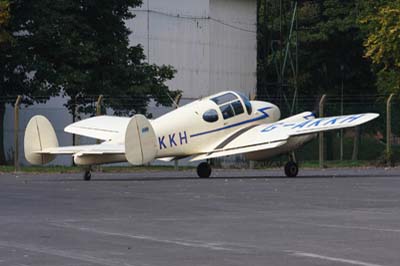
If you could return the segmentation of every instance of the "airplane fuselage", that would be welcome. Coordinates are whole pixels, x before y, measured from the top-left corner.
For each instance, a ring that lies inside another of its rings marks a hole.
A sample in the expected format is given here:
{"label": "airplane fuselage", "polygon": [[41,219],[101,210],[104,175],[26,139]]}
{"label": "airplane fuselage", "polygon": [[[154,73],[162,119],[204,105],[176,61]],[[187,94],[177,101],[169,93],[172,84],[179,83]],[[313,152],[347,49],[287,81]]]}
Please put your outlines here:
{"label": "airplane fuselage", "polygon": [[248,99],[234,92],[225,92],[195,101],[179,108],[151,121],[153,127],[157,137],[157,157],[184,157],[194,154],[207,152],[212,150],[223,140],[239,131],[243,131],[256,125],[272,123],[278,121],[280,117],[280,111],[278,107],[268,102],[256,101],[248,101]]}

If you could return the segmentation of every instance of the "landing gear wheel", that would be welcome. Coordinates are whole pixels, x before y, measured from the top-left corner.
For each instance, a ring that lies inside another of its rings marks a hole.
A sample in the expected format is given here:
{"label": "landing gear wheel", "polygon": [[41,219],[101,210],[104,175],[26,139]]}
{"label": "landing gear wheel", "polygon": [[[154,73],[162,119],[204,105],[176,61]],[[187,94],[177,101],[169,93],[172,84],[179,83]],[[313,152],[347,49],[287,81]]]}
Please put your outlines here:
{"label": "landing gear wheel", "polygon": [[86,171],[85,171],[84,175],[84,179],[85,181],[89,181],[91,178],[91,172],[92,171],[88,170]]}
{"label": "landing gear wheel", "polygon": [[298,173],[299,169],[298,170],[298,165],[294,162],[290,161],[288,162],[287,162],[284,168],[286,176],[289,177],[296,177]]}
{"label": "landing gear wheel", "polygon": [[197,168],[197,173],[200,179],[201,178],[209,178],[212,170],[210,165],[207,162],[203,162],[199,164]]}

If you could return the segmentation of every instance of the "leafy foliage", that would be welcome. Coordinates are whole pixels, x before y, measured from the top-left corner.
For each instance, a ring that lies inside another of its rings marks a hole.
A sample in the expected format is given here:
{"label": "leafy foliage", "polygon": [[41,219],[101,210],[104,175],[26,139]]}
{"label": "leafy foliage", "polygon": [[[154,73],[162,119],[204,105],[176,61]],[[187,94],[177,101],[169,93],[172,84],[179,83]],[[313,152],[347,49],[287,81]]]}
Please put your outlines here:
{"label": "leafy foliage", "polygon": [[400,1],[396,0],[397,1],[387,1],[376,6],[372,9],[368,10],[360,20],[361,24],[365,25],[365,29],[369,33],[364,43],[365,49],[365,57],[370,58],[378,74],[378,79],[377,84],[380,90],[384,93],[400,93]]}
{"label": "leafy foliage", "polygon": [[9,11],[9,1],[7,0],[0,0],[0,45],[5,42],[9,41],[10,39],[10,35],[6,30],[10,16]]}
{"label": "leafy foliage", "polygon": [[49,90],[60,91],[62,96],[68,97],[67,107],[72,114],[76,112],[92,112],[92,99],[87,96],[100,94],[118,96],[122,99],[137,99],[123,104],[118,101],[106,101],[105,103],[119,112],[130,113],[145,112],[145,108],[151,96],[155,96],[158,103],[169,104],[165,97],[169,91],[164,82],[172,78],[175,72],[172,67],[151,65],[145,62],[143,50],[140,45],[130,47],[128,36],[132,33],[125,25],[124,21],[134,17],[130,9],[141,4],[141,0],[115,0],[61,1],[45,0],[37,1],[17,0],[13,2],[12,7],[16,13],[14,24],[18,27],[17,31],[27,32],[18,37],[19,41],[28,53],[29,62],[35,69],[33,80],[35,86],[47,88]]}
{"label": "leafy foliage", "polygon": [[[341,95],[341,85],[343,81],[345,95],[357,96],[361,102],[365,94],[376,94],[375,77],[371,72],[369,60],[363,57],[363,46],[364,34],[357,21],[360,10],[360,0],[343,1],[339,0],[308,0],[298,1],[297,15],[298,35],[298,75],[288,75],[291,70],[287,70],[286,74],[280,81],[277,73],[282,64],[285,45],[289,42],[291,47],[290,56],[295,59],[295,38],[288,40],[290,21],[293,9],[290,5],[290,1],[284,1],[282,18],[283,22],[281,27],[278,1],[270,0],[267,3],[267,10],[270,10],[265,21],[263,16],[260,20],[261,34],[259,41],[259,63],[258,74],[262,82],[258,82],[258,90],[260,94],[277,95],[280,89],[278,83],[282,82],[285,93],[289,96],[293,94],[295,83],[298,88],[299,97],[310,99],[308,108],[315,109],[315,103],[322,94],[326,93],[332,98]],[[261,53],[263,45],[268,52]],[[280,26],[282,30],[282,36],[280,36]]]}
{"label": "leafy foliage", "polygon": [[130,9],[142,4],[142,0],[89,0],[81,1],[59,0],[42,0],[38,1],[28,0],[0,0],[0,94],[2,98],[0,104],[0,163],[4,162],[3,141],[3,123],[5,104],[14,102],[17,94],[24,95],[24,104],[31,104],[35,101],[45,102],[50,96],[61,95],[69,99],[66,105],[75,120],[77,112],[93,113],[93,97],[87,96],[101,95],[119,96],[118,100],[105,99],[105,104],[121,114],[145,113],[147,105],[151,99],[155,98],[156,103],[167,105],[172,104],[169,97],[175,97],[176,92],[170,92],[165,82],[173,78],[175,71],[171,66],[160,66],[146,63],[141,45],[129,46],[128,36],[132,33],[125,25],[125,21],[134,17]]}

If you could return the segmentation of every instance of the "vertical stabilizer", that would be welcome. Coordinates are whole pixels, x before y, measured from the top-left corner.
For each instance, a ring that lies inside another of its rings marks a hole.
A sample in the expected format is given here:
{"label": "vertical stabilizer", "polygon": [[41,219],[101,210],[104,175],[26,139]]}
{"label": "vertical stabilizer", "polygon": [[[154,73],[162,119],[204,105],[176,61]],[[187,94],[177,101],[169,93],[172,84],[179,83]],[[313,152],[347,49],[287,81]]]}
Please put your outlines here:
{"label": "vertical stabilizer", "polygon": [[156,145],[156,136],[153,128],[149,121],[145,116],[141,115],[134,115],[131,119],[127,127],[125,135],[125,155],[128,162],[134,165],[142,165],[152,161],[155,158],[157,150]]}
{"label": "vertical stabilizer", "polygon": [[55,158],[55,155],[47,154],[41,154],[42,151],[48,148],[58,147],[58,141],[53,127],[47,118],[40,115],[38,115],[31,118],[27,126],[25,131],[24,142],[24,147],[25,157],[28,162],[32,164],[37,165],[45,164],[51,161]]}

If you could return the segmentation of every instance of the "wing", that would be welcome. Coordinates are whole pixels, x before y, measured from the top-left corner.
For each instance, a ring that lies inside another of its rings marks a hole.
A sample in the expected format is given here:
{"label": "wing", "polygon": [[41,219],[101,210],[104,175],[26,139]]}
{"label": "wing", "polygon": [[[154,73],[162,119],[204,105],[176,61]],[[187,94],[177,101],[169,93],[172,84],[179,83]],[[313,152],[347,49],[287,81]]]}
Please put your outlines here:
{"label": "wing", "polygon": [[327,131],[357,126],[365,123],[378,117],[380,114],[372,113],[366,113],[362,114],[358,114],[332,117],[328,117],[313,119],[308,119],[301,115],[302,119],[301,121],[296,122],[289,118],[270,124],[263,124],[250,128],[230,137],[225,140],[212,151],[195,156],[191,161],[201,160],[223,156],[245,153],[275,148],[285,144],[291,137],[310,134]]}
{"label": "wing", "polygon": [[69,125],[64,129],[65,132],[102,140],[108,141],[109,140],[114,140],[118,138],[124,137],[126,129],[130,120],[129,117],[101,116],[96,117],[88,118]]}

